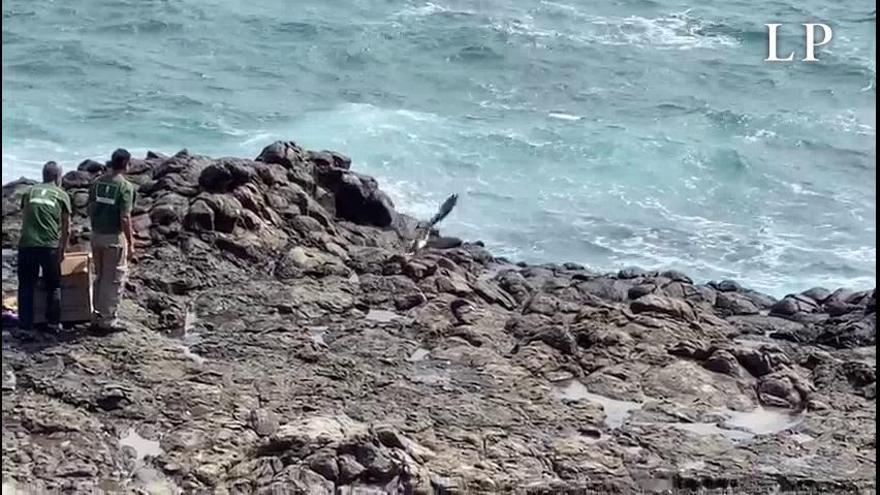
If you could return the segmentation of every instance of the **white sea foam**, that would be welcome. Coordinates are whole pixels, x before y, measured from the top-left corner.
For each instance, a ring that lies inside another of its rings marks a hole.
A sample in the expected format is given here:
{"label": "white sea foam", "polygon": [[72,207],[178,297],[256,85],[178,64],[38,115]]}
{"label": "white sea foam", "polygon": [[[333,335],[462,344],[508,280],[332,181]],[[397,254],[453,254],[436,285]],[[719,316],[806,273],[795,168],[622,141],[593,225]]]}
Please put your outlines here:
{"label": "white sea foam", "polygon": [[737,46],[741,43],[736,39],[727,35],[718,35],[708,36],[701,34],[704,24],[690,17],[687,12],[677,13],[651,18],[636,16],[619,17],[611,16],[600,16],[585,14],[572,7],[582,21],[578,30],[543,27],[539,27],[530,22],[517,19],[496,21],[492,25],[493,29],[511,34],[540,38],[562,38],[585,45],[595,44],[612,46],[629,45],[641,48],[662,50],[671,49],[685,50],[696,48],[713,48]]}
{"label": "white sea foam", "polygon": [[583,117],[562,112],[552,112],[548,114],[548,116],[555,119],[569,121],[578,121],[583,119]]}

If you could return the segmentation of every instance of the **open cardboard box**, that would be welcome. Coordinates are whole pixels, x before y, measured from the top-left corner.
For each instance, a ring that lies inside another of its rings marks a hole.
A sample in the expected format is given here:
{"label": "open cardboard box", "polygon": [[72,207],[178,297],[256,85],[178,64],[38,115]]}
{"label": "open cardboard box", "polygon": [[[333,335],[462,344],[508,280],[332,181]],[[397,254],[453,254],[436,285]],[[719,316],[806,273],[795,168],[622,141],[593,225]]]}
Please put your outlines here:
{"label": "open cardboard box", "polygon": [[[93,310],[93,305],[91,289],[92,277],[91,253],[85,252],[67,252],[61,266],[61,323],[76,323],[90,321]],[[46,292],[41,281],[37,286],[34,296],[34,324],[45,323],[46,301]]]}

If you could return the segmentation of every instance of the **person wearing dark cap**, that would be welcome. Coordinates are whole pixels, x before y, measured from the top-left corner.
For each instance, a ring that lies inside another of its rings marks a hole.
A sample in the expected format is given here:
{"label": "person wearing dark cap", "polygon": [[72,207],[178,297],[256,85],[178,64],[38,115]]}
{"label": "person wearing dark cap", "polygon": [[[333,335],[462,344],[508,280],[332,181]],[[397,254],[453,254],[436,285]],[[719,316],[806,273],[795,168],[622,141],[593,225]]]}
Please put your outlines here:
{"label": "person wearing dark cap", "polygon": [[108,172],[100,177],[91,184],[89,192],[88,209],[92,229],[91,246],[95,269],[95,279],[93,287],[93,295],[95,302],[95,313],[92,324],[100,330],[111,331],[124,330],[117,319],[117,310],[128,269],[128,262],[134,258],[134,249],[131,219],[131,211],[136,198],[135,187],[124,178],[131,158],[130,153],[123,149],[116,149],[107,165]]}
{"label": "person wearing dark cap", "polygon": [[17,267],[18,283],[19,329],[31,330],[33,326],[34,292],[41,273],[47,298],[46,305],[46,321],[50,330],[57,331],[60,327],[61,280],[60,267],[68,243],[71,207],[69,195],[60,187],[61,169],[55,162],[51,161],[45,164],[42,170],[42,183],[32,186],[22,197],[23,218],[19,242]]}

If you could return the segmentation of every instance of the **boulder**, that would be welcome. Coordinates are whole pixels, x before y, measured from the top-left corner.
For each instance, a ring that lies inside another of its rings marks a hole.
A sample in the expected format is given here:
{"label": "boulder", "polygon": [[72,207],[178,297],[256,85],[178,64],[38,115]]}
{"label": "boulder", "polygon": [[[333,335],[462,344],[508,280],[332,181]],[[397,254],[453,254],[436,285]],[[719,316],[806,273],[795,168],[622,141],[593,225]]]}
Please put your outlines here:
{"label": "boulder", "polygon": [[742,287],[737,282],[730,280],[723,280],[720,282],[710,282],[709,285],[719,292],[738,292],[742,290]]}
{"label": "boulder", "polygon": [[319,177],[320,185],[333,193],[335,200],[335,210],[338,217],[351,221],[358,224],[382,227],[387,227],[391,225],[396,216],[393,203],[378,187],[377,182],[373,178],[342,169],[333,168],[321,173]]}
{"label": "boulder", "polygon": [[198,178],[199,186],[206,191],[214,193],[221,193],[226,192],[249,182],[254,181],[257,177],[257,173],[253,162],[245,160],[229,158],[223,158],[203,168]]}
{"label": "boulder", "polygon": [[682,282],[688,284],[693,284],[692,279],[683,273],[679,271],[675,270],[668,270],[661,273],[660,276],[668,279],[675,282]]}
{"label": "boulder", "polygon": [[214,213],[214,230],[219,232],[232,233],[241,215],[242,208],[237,199],[228,195],[206,193],[202,193],[196,198],[207,204]]}
{"label": "boulder", "polygon": [[103,173],[105,169],[104,164],[90,159],[86,159],[78,165],[77,170],[86,172],[93,175]]}
{"label": "boulder", "polygon": [[635,300],[630,303],[630,310],[634,313],[658,313],[686,321],[696,321],[697,316],[693,308],[686,301],[650,294],[641,297]]}
{"label": "boulder", "polygon": [[747,297],[741,293],[737,292],[719,292],[716,299],[715,306],[723,315],[747,315],[759,313],[759,307]]}
{"label": "boulder", "polygon": [[294,141],[276,141],[263,149],[256,159],[256,161],[271,164],[277,164],[289,169],[303,162],[304,151]]}
{"label": "boulder", "polygon": [[740,366],[735,356],[727,350],[719,349],[713,352],[705,361],[702,365],[708,370],[735,377],[740,376]]}
{"label": "boulder", "polygon": [[821,304],[827,299],[831,296],[831,291],[822,287],[814,287],[801,293],[801,295],[808,297],[816,302],[816,303]]}
{"label": "boulder", "polygon": [[307,159],[319,167],[332,167],[344,169],[350,169],[352,159],[338,152],[323,150],[324,151],[309,151],[306,155]]}
{"label": "boulder", "polygon": [[214,231],[214,211],[205,200],[198,199],[190,205],[184,221],[184,225],[187,229],[195,231]]}
{"label": "boulder", "polygon": [[64,189],[88,188],[92,180],[95,176],[92,174],[83,170],[74,170],[76,171],[71,171],[65,174],[62,178],[61,184]]}
{"label": "boulder", "polygon": [[774,304],[770,309],[770,314],[785,317],[791,317],[799,313],[812,313],[818,309],[817,303],[808,297],[800,295],[787,295],[781,300]]}

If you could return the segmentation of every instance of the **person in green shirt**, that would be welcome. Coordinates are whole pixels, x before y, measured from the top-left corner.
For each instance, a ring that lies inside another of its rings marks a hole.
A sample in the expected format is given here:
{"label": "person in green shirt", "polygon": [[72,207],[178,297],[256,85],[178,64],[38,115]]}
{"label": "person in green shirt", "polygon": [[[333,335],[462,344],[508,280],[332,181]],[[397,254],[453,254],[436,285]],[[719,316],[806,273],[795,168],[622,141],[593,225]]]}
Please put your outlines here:
{"label": "person in green shirt", "polygon": [[118,323],[117,310],[128,269],[128,262],[134,258],[134,247],[131,220],[131,211],[136,198],[135,187],[123,177],[130,162],[130,153],[123,149],[116,149],[107,165],[108,172],[97,179],[90,185],[88,207],[92,230],[91,245],[95,269],[95,278],[93,286],[96,313],[93,319],[93,326],[105,331],[120,331],[125,329]]}
{"label": "person in green shirt", "polygon": [[31,330],[33,325],[34,292],[41,273],[47,298],[46,305],[46,321],[50,330],[57,331],[60,327],[61,281],[60,266],[68,243],[71,207],[69,195],[59,187],[61,176],[61,169],[55,162],[51,161],[45,164],[42,170],[42,183],[32,186],[22,197],[23,220],[19,242],[17,267],[18,283],[19,329]]}

